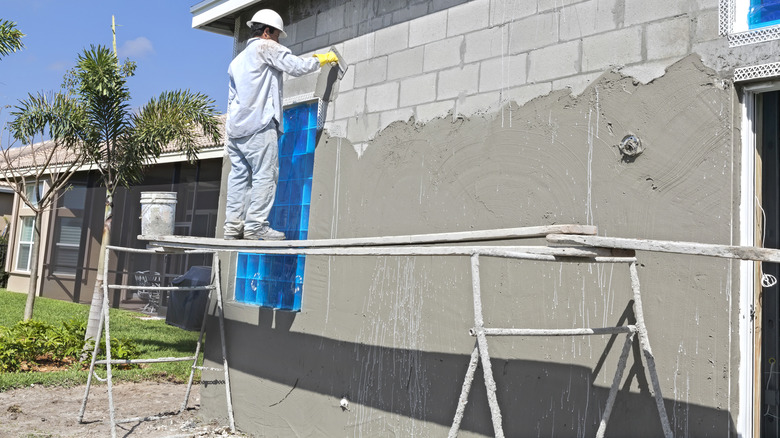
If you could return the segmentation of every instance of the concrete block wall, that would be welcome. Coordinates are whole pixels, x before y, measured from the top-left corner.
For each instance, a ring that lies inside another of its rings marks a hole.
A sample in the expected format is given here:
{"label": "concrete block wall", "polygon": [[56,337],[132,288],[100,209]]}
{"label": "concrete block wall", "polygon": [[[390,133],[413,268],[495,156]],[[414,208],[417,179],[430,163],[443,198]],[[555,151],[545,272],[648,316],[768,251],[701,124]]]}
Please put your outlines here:
{"label": "concrete block wall", "polygon": [[[628,70],[645,82],[662,75],[667,67],[698,49],[706,53],[724,50],[728,42],[717,34],[718,1],[682,2],[675,0],[654,0],[651,4],[621,0],[482,0],[439,2],[398,1],[382,3],[355,1],[340,4],[290,25],[291,40],[286,41],[295,52],[305,56],[334,44],[350,64],[349,71],[339,85],[338,97],[328,108],[326,130],[337,126],[354,145],[364,144],[392,122],[412,115],[417,122],[425,123],[433,118],[448,116],[464,116],[495,111],[512,100],[520,104],[551,91],[568,88],[577,95],[591,82],[605,72],[614,69]],[[288,78],[286,96],[304,87],[295,83],[311,84],[311,78]],[[348,128],[361,125],[359,131]]]}
{"label": "concrete block wall", "polygon": [[[328,0],[314,2],[290,1],[288,15],[290,23],[286,31],[290,38],[287,42],[294,53],[305,53],[345,41],[358,36],[380,31],[398,24],[407,23],[412,20],[468,2],[468,0]],[[264,7],[274,7],[260,4],[257,9]],[[389,50],[393,50],[392,42]]]}

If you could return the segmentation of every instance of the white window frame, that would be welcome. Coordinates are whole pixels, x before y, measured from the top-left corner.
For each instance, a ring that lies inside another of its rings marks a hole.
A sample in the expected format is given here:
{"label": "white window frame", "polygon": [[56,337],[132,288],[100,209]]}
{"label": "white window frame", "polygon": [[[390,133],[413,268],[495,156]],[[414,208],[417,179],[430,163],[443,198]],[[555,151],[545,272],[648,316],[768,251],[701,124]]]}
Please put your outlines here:
{"label": "white window frame", "polygon": [[[760,376],[757,372],[755,362],[757,334],[758,329],[753,319],[754,308],[757,304],[756,295],[758,286],[756,282],[757,264],[752,261],[740,261],[739,312],[739,338],[740,354],[738,382],[739,392],[739,413],[737,417],[737,432],[740,437],[758,436],[761,412],[756,397],[760,399],[761,383]],[[756,198],[756,169],[757,127],[755,122],[757,115],[756,101],[759,94],[780,90],[780,81],[768,81],[749,85],[743,88],[741,133],[742,137],[740,188],[740,226],[739,245],[748,246],[756,246],[755,230],[758,225],[758,218]]]}
{"label": "white window frame", "polygon": [[730,47],[740,46],[773,40],[780,39],[780,24],[750,30],[747,21],[747,16],[750,0],[719,0],[719,35],[728,37]]}
{"label": "white window frame", "polygon": [[[32,247],[34,243],[35,235],[35,217],[31,216],[20,216],[19,236],[17,244],[17,254],[15,266],[15,270],[21,272],[30,272],[31,259],[32,255]],[[26,266],[21,268],[20,264],[23,260],[21,259],[22,249],[23,245],[29,245],[29,250],[27,251]],[[25,222],[30,221],[31,232],[29,241],[23,240],[23,237],[25,229]]]}
{"label": "white window frame", "polygon": [[[756,388],[754,382],[756,375],[754,367],[755,341],[755,333],[752,313],[755,300],[755,263],[751,261],[740,261],[739,314],[739,337],[740,353],[738,385],[739,391],[739,413],[737,419],[737,436],[749,437],[754,436],[754,400]],[[753,122],[756,96],[754,92],[746,90],[742,105],[742,139],[741,166],[740,227],[739,245],[755,246],[755,232],[756,222],[755,203],[756,189],[755,185],[756,169],[756,142],[755,127]]]}
{"label": "white window frame", "polygon": [[[39,202],[39,194],[43,194],[44,186],[43,182],[39,182],[37,185],[37,190],[35,190],[37,184],[33,183],[27,183],[24,188],[25,196],[30,203],[37,207]],[[29,207],[25,204],[24,205],[25,207]]]}

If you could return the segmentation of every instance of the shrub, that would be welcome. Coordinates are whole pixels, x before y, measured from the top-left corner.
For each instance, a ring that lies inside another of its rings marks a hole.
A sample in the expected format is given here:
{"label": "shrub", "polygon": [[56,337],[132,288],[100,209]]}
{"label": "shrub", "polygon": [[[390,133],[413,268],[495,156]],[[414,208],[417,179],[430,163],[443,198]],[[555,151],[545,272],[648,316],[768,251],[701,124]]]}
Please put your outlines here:
{"label": "shrub", "polygon": [[138,356],[138,349],[134,341],[124,338],[111,338],[111,355],[112,359],[120,359],[118,360],[132,359]]}
{"label": "shrub", "polygon": [[53,359],[61,361],[70,358],[74,358],[80,355],[84,344],[83,340],[87,322],[74,319],[71,320],[63,322],[61,327],[52,327],[48,334],[45,347],[51,354]]}
{"label": "shrub", "polygon": [[[42,362],[53,362],[61,364],[69,364],[78,362],[84,343],[84,336],[86,328],[86,322],[73,319],[56,326],[35,320],[22,321],[9,328],[0,327],[0,372],[14,372],[24,369],[26,364],[38,364]],[[111,343],[112,358],[121,359],[130,359],[138,357],[138,348],[132,340],[121,338],[112,338]]]}

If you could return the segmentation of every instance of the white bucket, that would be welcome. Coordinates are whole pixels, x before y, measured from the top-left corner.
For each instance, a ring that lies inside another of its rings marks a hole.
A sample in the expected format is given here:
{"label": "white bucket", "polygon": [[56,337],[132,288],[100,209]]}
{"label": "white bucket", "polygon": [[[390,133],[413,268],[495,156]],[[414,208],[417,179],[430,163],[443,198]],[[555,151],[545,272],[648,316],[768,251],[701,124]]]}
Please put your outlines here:
{"label": "white bucket", "polygon": [[176,196],[176,192],[141,192],[141,235],[153,237],[167,235],[173,235],[175,222]]}

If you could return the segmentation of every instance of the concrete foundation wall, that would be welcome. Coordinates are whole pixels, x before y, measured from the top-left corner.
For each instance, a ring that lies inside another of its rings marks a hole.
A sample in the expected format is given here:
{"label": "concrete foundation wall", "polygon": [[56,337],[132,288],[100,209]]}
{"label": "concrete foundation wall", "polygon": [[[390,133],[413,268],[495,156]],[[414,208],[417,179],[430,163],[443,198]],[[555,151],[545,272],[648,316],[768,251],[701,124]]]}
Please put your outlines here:
{"label": "concrete foundation wall", "polygon": [[[395,22],[339,41],[339,27],[322,24],[334,20],[349,29],[349,14],[372,2],[306,2],[289,44],[301,53],[335,44],[351,65],[327,111],[327,122],[316,151],[309,238],[325,238],[409,234],[568,223],[598,225],[599,235],[730,244],[739,244],[740,95],[729,79],[733,67],[771,61],[777,43],[733,48],[718,33],[718,2],[474,0]],[[309,257],[307,263],[302,313],[290,314],[228,302],[225,312],[238,428],[258,436],[444,436],[450,426],[474,341],[467,332],[474,325],[469,264],[466,258],[398,257]],[[739,408],[739,263],[702,257],[638,253],[645,314],[667,410],[675,436],[734,436]],[[594,436],[614,372],[621,343],[606,336],[587,338],[505,338],[490,342],[506,436]],[[564,328],[613,325],[632,317],[627,266],[484,260],[482,283],[487,326],[495,327]],[[606,436],[659,436],[662,431],[635,344]],[[472,389],[460,436],[493,435],[483,381],[477,378]],[[218,374],[204,373],[203,410],[207,416],[224,419],[224,390]],[[312,92],[318,78],[314,75],[286,81],[285,97]],[[637,135],[645,149],[641,156],[625,157],[618,147],[625,135]],[[232,300],[234,261],[225,255],[224,297]],[[220,357],[219,343],[209,341],[205,355],[211,365]],[[212,319],[208,335],[215,338],[218,329]],[[351,402],[346,410],[338,405],[344,396]],[[323,42],[318,47],[303,47],[318,38]]]}

